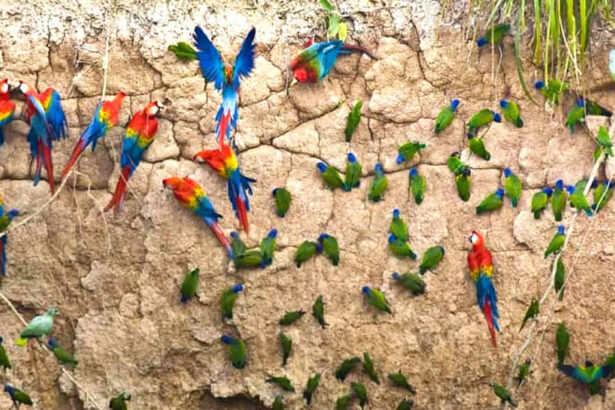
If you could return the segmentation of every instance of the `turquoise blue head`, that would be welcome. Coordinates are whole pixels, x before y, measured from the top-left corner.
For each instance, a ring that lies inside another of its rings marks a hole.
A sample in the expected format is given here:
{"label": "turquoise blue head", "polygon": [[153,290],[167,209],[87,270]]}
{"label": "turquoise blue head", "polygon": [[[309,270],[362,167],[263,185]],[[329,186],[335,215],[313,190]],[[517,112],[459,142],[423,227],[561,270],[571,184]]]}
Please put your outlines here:
{"label": "turquoise blue head", "polygon": [[506,178],[507,177],[508,177],[512,175],[512,172],[510,168],[505,168],[504,173]]}
{"label": "turquoise blue head", "polygon": [[567,187],[566,185],[566,190],[567,190],[569,194],[573,194],[575,191],[576,190],[574,186],[570,185],[568,185]]}
{"label": "turquoise blue head", "polygon": [[493,116],[493,120],[494,122],[499,123],[501,122],[501,118],[500,114],[497,113],[493,111],[491,111]]}
{"label": "turquoise blue head", "polygon": [[19,215],[19,211],[15,209],[11,209],[7,214],[10,220],[11,220]]}
{"label": "turquoise blue head", "polygon": [[232,231],[230,234],[231,238],[236,239],[240,238],[239,237],[239,235],[237,231]]}
{"label": "turquoise blue head", "polygon": [[227,344],[231,344],[236,340],[232,337],[227,335],[222,335],[220,340],[221,340],[222,343]]}
{"label": "turquoise blue head", "polygon": [[412,178],[416,177],[418,174],[418,172],[416,168],[411,168],[409,172],[409,176]]}
{"label": "turquoise blue head", "polygon": [[268,238],[272,239],[276,238],[278,232],[276,228],[274,228],[270,230],[267,236]]}
{"label": "turquoise blue head", "polygon": [[399,209],[395,208],[393,211],[393,216],[394,218],[398,218],[400,217],[400,213]]}
{"label": "turquoise blue head", "polygon": [[244,288],[243,285],[239,284],[235,284],[231,289],[232,292],[236,294],[242,291],[243,291]]}
{"label": "turquoise blue head", "polygon": [[450,107],[453,112],[456,112],[457,109],[460,103],[461,102],[457,99],[452,99],[451,102]]}
{"label": "turquoise blue head", "polygon": [[348,162],[352,163],[356,163],[357,161],[356,156],[351,152],[350,151],[347,155]]}
{"label": "turquoise blue head", "polygon": [[365,286],[362,288],[362,292],[367,295],[371,292],[371,288],[369,286]]}
{"label": "turquoise blue head", "polygon": [[557,228],[557,233],[560,235],[565,235],[565,227],[563,225],[559,225]]}
{"label": "turquoise blue head", "polygon": [[275,188],[272,190],[272,194],[274,197],[277,193],[278,192],[279,188]]}
{"label": "turquoise blue head", "polygon": [[501,108],[505,108],[508,107],[509,103],[508,101],[503,99],[504,100],[500,100],[499,104]]}
{"label": "turquoise blue head", "polygon": [[321,233],[323,234],[320,234],[318,238],[318,242],[321,243],[326,239],[330,237],[330,235],[326,233]]}
{"label": "turquoise blue head", "polygon": [[540,80],[534,83],[534,87],[539,90],[540,90],[545,87],[545,85],[544,81]]}
{"label": "turquoise blue head", "polygon": [[375,172],[380,173],[384,172],[383,171],[383,168],[381,163],[376,163],[374,167]]}
{"label": "turquoise blue head", "polygon": [[12,396],[14,393],[14,388],[8,384],[5,384],[4,387],[4,392],[5,392]]}
{"label": "turquoise blue head", "polygon": [[553,191],[550,187],[546,187],[542,189],[542,193],[546,194],[549,198],[552,195]]}
{"label": "turquoise blue head", "polygon": [[557,180],[555,185],[556,189],[561,190],[563,190],[564,187],[563,180],[559,179],[560,180]]}
{"label": "turquoise blue head", "polygon": [[585,105],[585,101],[583,97],[579,97],[576,102],[577,106],[580,107],[584,107]]}
{"label": "turquoise blue head", "polygon": [[501,199],[502,199],[504,194],[504,190],[500,188],[495,191],[495,195],[499,197]]}
{"label": "turquoise blue head", "polygon": [[400,276],[398,272],[393,272],[392,275],[391,275],[394,280],[399,280],[400,278]]}
{"label": "turquoise blue head", "polygon": [[48,345],[52,350],[56,345],[56,341],[52,338],[51,337],[48,341]]}
{"label": "turquoise blue head", "polygon": [[325,163],[321,162],[318,162],[317,165],[319,172],[321,173],[325,172],[328,167]]}
{"label": "turquoise blue head", "polygon": [[388,241],[389,243],[393,243],[393,242],[397,241],[397,237],[393,234],[391,233],[388,237]]}

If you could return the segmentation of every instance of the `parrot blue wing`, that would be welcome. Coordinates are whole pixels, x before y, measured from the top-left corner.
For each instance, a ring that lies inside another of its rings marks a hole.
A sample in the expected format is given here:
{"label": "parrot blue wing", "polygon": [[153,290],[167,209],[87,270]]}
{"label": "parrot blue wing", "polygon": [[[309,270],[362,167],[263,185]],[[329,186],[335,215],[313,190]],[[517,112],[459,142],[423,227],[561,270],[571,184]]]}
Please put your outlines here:
{"label": "parrot blue wing", "polygon": [[343,42],[338,40],[331,41],[318,44],[317,53],[322,71],[319,76],[322,78],[326,77],[334,65],[336,61],[340,51],[343,45]]}
{"label": "parrot blue wing", "polygon": [[49,90],[44,93],[50,92],[49,101],[46,105],[46,117],[47,121],[51,126],[53,131],[52,140],[59,140],[67,136],[67,121],[61,102],[61,98],[58,92],[54,90]]}
{"label": "parrot blue wing", "polygon": [[590,383],[591,381],[586,372],[584,372],[579,368],[574,366],[561,364],[557,367],[562,373],[580,382],[585,383]]}
{"label": "parrot blue wing", "polygon": [[197,199],[199,205],[197,209],[197,212],[201,217],[211,219],[215,222],[223,216],[217,213],[216,213],[210,200],[205,196]]}
{"label": "parrot blue wing", "polygon": [[233,83],[235,87],[238,87],[240,78],[248,76],[254,67],[254,45],[253,43],[255,35],[255,28],[252,28],[244,40],[235,60],[233,74]]}
{"label": "parrot blue wing", "polygon": [[224,64],[220,55],[216,48],[201,28],[196,26],[193,38],[196,46],[199,50],[196,54],[199,60],[199,65],[205,79],[209,82],[214,82],[216,89],[221,90],[224,83]]}

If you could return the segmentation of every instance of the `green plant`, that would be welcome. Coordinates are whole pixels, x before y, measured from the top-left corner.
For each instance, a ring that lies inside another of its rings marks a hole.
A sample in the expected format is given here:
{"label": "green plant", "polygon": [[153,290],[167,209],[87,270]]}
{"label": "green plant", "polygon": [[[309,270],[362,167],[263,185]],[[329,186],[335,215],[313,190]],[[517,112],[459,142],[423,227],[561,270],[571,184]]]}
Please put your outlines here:
{"label": "green plant", "polygon": [[348,31],[348,26],[342,19],[339,13],[335,9],[331,3],[327,0],[320,0],[320,4],[323,9],[328,13],[327,20],[327,29],[329,38],[334,38],[337,36],[338,40],[344,41],[346,40]]}

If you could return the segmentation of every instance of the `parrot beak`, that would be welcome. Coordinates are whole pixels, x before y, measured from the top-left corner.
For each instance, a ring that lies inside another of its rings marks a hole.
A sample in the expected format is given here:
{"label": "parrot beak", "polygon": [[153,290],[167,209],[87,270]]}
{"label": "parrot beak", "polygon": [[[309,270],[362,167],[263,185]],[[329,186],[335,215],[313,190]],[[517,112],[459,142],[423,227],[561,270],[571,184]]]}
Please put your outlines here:
{"label": "parrot beak", "polygon": [[290,87],[291,87],[299,82],[297,80],[296,78],[293,78],[290,83],[289,86]]}
{"label": "parrot beak", "polygon": [[156,104],[159,109],[162,110],[166,108],[165,105],[161,104],[163,103],[157,101]]}

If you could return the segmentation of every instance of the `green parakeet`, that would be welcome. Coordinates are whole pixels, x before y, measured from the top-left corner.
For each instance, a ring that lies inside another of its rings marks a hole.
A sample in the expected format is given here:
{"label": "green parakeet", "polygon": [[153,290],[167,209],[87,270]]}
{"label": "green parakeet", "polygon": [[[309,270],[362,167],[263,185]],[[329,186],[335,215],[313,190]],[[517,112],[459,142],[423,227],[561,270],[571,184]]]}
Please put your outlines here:
{"label": "green parakeet", "polygon": [[344,182],[339,172],[335,168],[328,166],[323,162],[319,162],[317,165],[319,171],[322,179],[327,187],[331,189],[342,188],[344,187]]}
{"label": "green parakeet", "polygon": [[408,243],[402,241],[396,238],[394,234],[390,234],[388,238],[389,248],[394,255],[400,258],[405,258],[407,257],[412,259],[416,259],[417,255],[413,252]]}
{"label": "green parakeet", "polygon": [[4,384],[4,390],[10,397],[14,405],[17,409],[23,404],[31,406],[34,404],[28,394],[8,384]]}
{"label": "green parakeet", "polygon": [[285,313],[283,317],[279,320],[279,324],[285,326],[291,325],[292,324],[301,318],[305,313],[306,312],[302,310],[298,310],[296,311],[289,311]]}
{"label": "green parakeet", "polygon": [[292,339],[285,334],[281,332],[278,336],[278,338],[279,342],[282,349],[283,357],[282,365],[285,366],[292,351],[292,346],[293,344]]}
{"label": "green parakeet", "polygon": [[510,24],[493,24],[488,28],[482,36],[477,39],[477,45],[479,48],[489,44],[495,45],[499,45],[503,37],[509,33],[511,28]]}
{"label": "green parakeet", "polygon": [[415,141],[407,142],[401,145],[398,149],[398,154],[396,158],[396,163],[401,164],[405,161],[409,161],[413,159],[413,158],[418,152],[426,147],[426,144]]}
{"label": "green parakeet", "polygon": [[266,382],[276,384],[285,391],[290,392],[294,392],[295,390],[293,386],[291,381],[286,377],[284,376],[280,376],[282,377],[270,377],[266,379]]}
{"label": "green parakeet", "polygon": [[261,240],[259,248],[260,248],[261,264],[260,266],[263,267],[271,265],[273,260],[273,256],[276,250],[276,245],[277,229],[273,228],[275,229],[271,229],[267,236]]}
{"label": "green parakeet", "polygon": [[21,333],[20,338],[16,341],[16,345],[24,347],[29,339],[38,338],[42,341],[45,336],[51,333],[53,324],[54,317],[58,315],[59,311],[55,308],[51,308],[42,315],[34,317]]}
{"label": "green parakeet", "polygon": [[574,189],[576,188],[570,185],[565,188],[569,194],[570,205],[578,211],[585,211],[586,215],[590,217],[593,216],[593,211],[592,211],[587,199],[582,191]]}
{"label": "green parakeet", "polygon": [[508,403],[511,407],[515,408],[519,405],[514,401],[510,392],[504,387],[494,382],[493,382],[489,385],[492,387],[493,391],[497,397],[501,400],[502,403]]}
{"label": "green parakeet", "polygon": [[501,189],[497,189],[496,191],[488,195],[476,208],[476,214],[479,215],[483,213],[491,211],[496,210],[502,207],[503,202],[502,199],[505,192]]}
{"label": "green parakeet", "polygon": [[545,187],[540,191],[535,193],[532,198],[531,203],[531,210],[533,213],[535,219],[539,219],[542,212],[547,206],[550,198],[553,192],[551,188]]}
{"label": "green parakeet", "polygon": [[549,243],[545,252],[545,258],[552,254],[555,254],[560,252],[565,242],[565,229],[563,225],[558,225],[557,232]]}
{"label": "green parakeet", "polygon": [[554,104],[559,104],[560,95],[565,91],[569,90],[569,84],[565,82],[562,82],[556,79],[550,79],[547,86],[543,81],[537,81],[533,86],[540,91],[542,95]]}
{"label": "green parakeet", "polygon": [[366,387],[362,384],[358,382],[351,382],[351,388],[354,393],[354,394],[359,400],[360,407],[363,409],[365,405],[368,401],[368,396]]}
{"label": "green parakeet", "polygon": [[5,372],[7,369],[11,369],[11,366],[9,358],[7,353],[2,343],[3,343],[3,339],[4,338],[0,337],[0,366]]}
{"label": "green parakeet", "polygon": [[426,288],[426,284],[419,275],[408,273],[401,275],[395,271],[392,275],[392,278],[398,282],[402,286],[416,296],[424,293]]}
{"label": "green parakeet", "polygon": [[72,368],[73,370],[77,366],[78,362],[71,353],[66,350],[59,345],[52,337],[48,341],[48,345],[50,349],[56,358],[61,364]]}
{"label": "green parakeet", "polygon": [[559,294],[559,300],[563,300],[564,295],[564,291],[563,289],[565,281],[565,266],[560,257],[557,260],[557,264],[554,279],[554,287],[555,291]]}
{"label": "green parakeet", "polygon": [[338,243],[336,238],[325,233],[323,233],[318,237],[318,241],[322,248],[326,257],[330,259],[333,265],[336,266],[339,264],[340,255],[340,251]]}
{"label": "green parakeet", "polygon": [[486,150],[483,139],[478,137],[470,137],[467,144],[471,152],[479,157],[489,161],[491,157],[490,153]]}
{"label": "green parakeet", "polygon": [[343,382],[350,371],[351,371],[361,362],[360,358],[355,356],[351,358],[344,360],[337,368],[335,372],[335,378]]}
{"label": "green parakeet", "polygon": [[111,399],[109,403],[109,408],[113,410],[126,410],[129,408],[128,407],[126,402],[131,400],[131,394],[127,392],[121,392],[116,396]]}
{"label": "green parakeet", "polygon": [[275,188],[272,192],[275,201],[276,213],[277,217],[284,217],[288,211],[292,198],[291,194],[287,189],[283,188]]}
{"label": "green parakeet", "polygon": [[470,199],[471,193],[471,172],[469,168],[466,168],[463,173],[455,176],[455,184],[457,189],[458,195],[462,201],[466,202]]}
{"label": "green parakeet", "polygon": [[424,198],[425,188],[425,180],[424,176],[418,174],[417,168],[411,168],[409,172],[409,177],[410,189],[413,197],[417,205],[421,204]]}
{"label": "green parakeet", "polygon": [[231,248],[233,252],[234,261],[236,266],[237,266],[239,258],[246,252],[246,246],[244,242],[240,238],[238,232],[234,231],[230,233],[231,239]]}
{"label": "green parakeet", "polygon": [[585,121],[585,116],[586,116],[584,100],[581,98],[579,98],[574,106],[569,111],[565,122],[565,126],[569,128],[571,134],[574,133],[575,125]]}
{"label": "green parakeet", "polygon": [[518,382],[517,388],[518,387],[519,388],[523,382],[527,377],[530,373],[531,358],[527,358],[525,361],[519,368],[517,376],[515,378]]}
{"label": "green parakeet", "polygon": [[181,298],[181,302],[184,303],[188,302],[196,293],[198,286],[199,276],[200,270],[197,268],[186,272],[180,290]]}
{"label": "green parakeet", "polygon": [[368,352],[364,352],[363,359],[363,365],[362,363],[363,370],[373,382],[379,385],[379,377],[375,369],[375,366]]}
{"label": "green parakeet", "polygon": [[372,201],[377,202],[381,200],[388,186],[388,180],[384,172],[381,164],[377,163],[374,168],[375,175],[370,184],[368,192],[368,199]]}
{"label": "green parakeet", "polygon": [[316,298],[316,299],[312,307],[312,313],[314,317],[315,317],[322,328],[325,329],[328,324],[325,322],[324,315],[324,304],[322,295],[321,295]]}
{"label": "green parakeet", "polygon": [[220,301],[220,305],[222,317],[226,319],[233,319],[233,309],[238,296],[237,294],[243,290],[243,286],[240,284],[235,284],[234,286],[228,289],[224,290],[221,296]]}
{"label": "green parakeet", "polygon": [[284,410],[285,408],[285,406],[283,400],[283,396],[281,395],[277,395],[272,405],[272,410]]}
{"label": "green parakeet", "polygon": [[518,106],[515,101],[501,100],[500,102],[500,106],[502,109],[502,113],[505,119],[510,122],[514,124],[518,128],[523,127],[523,121],[520,115],[520,111]]}
{"label": "green parakeet", "polygon": [[597,366],[592,363],[591,361],[586,361],[584,366],[573,366],[561,364],[558,365],[558,369],[564,374],[584,384],[587,384],[592,395],[598,393],[602,390],[600,384],[600,378],[608,378],[613,371],[615,367],[607,365]]}
{"label": "green parakeet", "polygon": [[262,258],[260,250],[248,250],[238,257],[236,265],[237,269],[246,268],[253,268],[262,266],[263,262],[263,258]]}
{"label": "green parakeet", "polygon": [[322,252],[322,246],[318,243],[310,241],[305,241],[297,248],[294,260],[297,267],[299,268],[306,261],[316,254]]}
{"label": "green parakeet", "polygon": [[456,175],[458,175],[462,174],[468,169],[469,169],[463,162],[460,158],[461,154],[458,152],[453,152],[449,157],[447,161],[447,165],[450,170]]}
{"label": "green parakeet", "polygon": [[466,125],[467,131],[467,135],[469,138],[476,137],[477,133],[480,128],[488,125],[492,122],[501,122],[501,118],[499,114],[491,110],[487,109],[483,109],[473,115],[470,119]]}
{"label": "green parakeet", "polygon": [[558,222],[562,220],[562,213],[565,208],[568,199],[568,195],[564,188],[563,182],[560,178],[560,180],[556,181],[555,188],[552,195],[551,200],[551,205],[555,220]]}
{"label": "green parakeet", "polygon": [[613,185],[609,185],[609,181],[605,181],[597,186],[595,190],[594,189],[592,209],[597,213],[602,209],[613,196]]}
{"label": "green parakeet", "polygon": [[370,288],[369,286],[363,286],[362,291],[366,298],[369,304],[379,310],[387,313],[392,314],[392,312],[386,300],[384,293],[378,289],[374,288]]}
{"label": "green parakeet", "polygon": [[413,400],[407,399],[403,399],[398,405],[396,409],[397,410],[410,410],[412,409],[414,404]]}
{"label": "green parakeet", "polygon": [[422,276],[426,271],[433,271],[443,258],[445,253],[444,247],[440,246],[434,246],[427,249],[423,254],[421,262],[419,268],[419,272]]}
{"label": "green parakeet", "polygon": [[533,297],[532,298],[530,305],[527,310],[519,330],[520,331],[522,330],[526,323],[530,318],[534,318],[538,315],[539,311],[539,302],[537,298]]}
{"label": "green parakeet", "polygon": [[354,154],[351,152],[347,154],[347,158],[348,162],[346,168],[345,175],[344,190],[349,191],[352,189],[360,186],[360,179],[362,172],[362,166],[357,160]]}
{"label": "green parakeet", "polygon": [[408,230],[407,223],[401,218],[399,209],[394,209],[392,219],[390,226],[390,231],[399,241],[406,242],[408,239]]}
{"label": "green parakeet", "polygon": [[307,382],[306,387],[303,393],[303,396],[309,406],[311,403],[312,397],[320,382],[321,375],[318,373],[313,376],[309,378]]}
{"label": "green parakeet", "polygon": [[522,190],[522,183],[520,179],[512,172],[510,168],[505,168],[504,172],[505,176],[505,192],[506,196],[510,199],[513,207],[517,207],[518,203]]}
{"label": "green parakeet", "polygon": [[562,364],[568,352],[569,347],[570,335],[568,331],[564,322],[561,322],[558,326],[556,333],[556,347],[558,360],[558,364]]}
{"label": "green parakeet", "polygon": [[338,398],[335,405],[336,406],[336,410],[347,410],[351,399],[351,395],[350,397],[349,393]]}
{"label": "green parakeet", "polygon": [[449,105],[442,108],[436,118],[435,123],[435,133],[438,134],[448,128],[452,122],[456,115],[457,108],[459,104],[459,99],[453,99]]}
{"label": "green parakeet", "polygon": [[600,126],[596,139],[598,144],[604,151],[607,155],[613,156],[612,145],[612,141],[610,136],[608,132],[605,128],[604,126]]}
{"label": "green parakeet", "polygon": [[388,374],[388,378],[392,383],[395,387],[400,387],[406,389],[412,394],[416,394],[416,392],[412,385],[409,384],[407,379],[404,374],[400,371],[396,372],[398,373],[392,373]]}
{"label": "green parakeet", "polygon": [[247,360],[247,351],[245,343],[242,339],[232,337],[224,334],[221,338],[222,343],[228,345],[228,355],[230,359],[233,366],[238,369],[242,369],[245,367]]}

